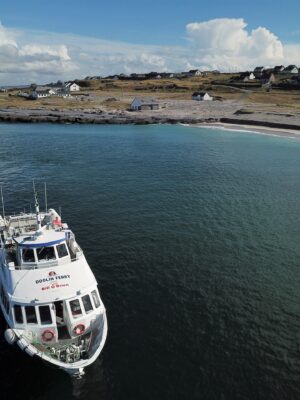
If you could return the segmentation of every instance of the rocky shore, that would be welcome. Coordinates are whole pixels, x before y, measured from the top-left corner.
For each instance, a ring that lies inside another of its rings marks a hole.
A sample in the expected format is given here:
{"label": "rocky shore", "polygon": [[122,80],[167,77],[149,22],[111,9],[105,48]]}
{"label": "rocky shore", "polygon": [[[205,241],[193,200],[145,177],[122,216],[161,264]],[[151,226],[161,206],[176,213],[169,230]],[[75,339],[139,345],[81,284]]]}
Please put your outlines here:
{"label": "rocky shore", "polygon": [[28,108],[17,108],[9,107],[0,109],[0,122],[18,122],[39,123],[41,122],[70,124],[74,123],[85,124],[175,124],[180,123],[185,124],[218,123],[244,125],[256,127],[267,127],[276,129],[300,131],[300,114],[288,111],[278,112],[277,110],[265,108],[262,110],[261,105],[247,105],[232,101],[224,102],[200,102],[180,100],[174,101],[171,100],[162,102],[160,110],[152,111],[131,111],[83,109],[58,109],[36,108],[32,109]]}

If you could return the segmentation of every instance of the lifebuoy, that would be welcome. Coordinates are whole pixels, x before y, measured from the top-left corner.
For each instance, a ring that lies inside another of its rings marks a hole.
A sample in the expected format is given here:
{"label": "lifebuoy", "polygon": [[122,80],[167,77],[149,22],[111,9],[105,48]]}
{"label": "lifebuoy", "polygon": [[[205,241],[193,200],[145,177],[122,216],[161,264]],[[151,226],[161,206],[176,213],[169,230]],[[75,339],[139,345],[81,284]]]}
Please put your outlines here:
{"label": "lifebuoy", "polygon": [[51,330],[45,330],[42,334],[42,339],[47,342],[52,340],[55,336],[55,332]]}
{"label": "lifebuoy", "polygon": [[85,331],[85,325],[83,324],[79,324],[75,326],[74,331],[73,329],[74,334],[79,335],[84,333]]}

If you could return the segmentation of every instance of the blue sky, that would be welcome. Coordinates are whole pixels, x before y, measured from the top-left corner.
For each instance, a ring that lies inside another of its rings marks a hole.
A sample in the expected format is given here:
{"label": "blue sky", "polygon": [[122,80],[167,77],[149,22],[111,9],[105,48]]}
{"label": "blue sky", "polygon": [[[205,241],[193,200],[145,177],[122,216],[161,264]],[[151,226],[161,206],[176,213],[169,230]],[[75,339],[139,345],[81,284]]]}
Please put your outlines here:
{"label": "blue sky", "polygon": [[112,40],[120,40],[128,42],[165,45],[182,43],[185,32],[184,26],[189,22],[202,21],[218,18],[243,18],[247,21],[249,29],[261,26],[267,27],[284,41],[293,42],[300,38],[300,1],[296,0],[281,1],[275,0],[254,0],[250,1],[234,0],[213,1],[191,0],[180,1],[160,0],[145,1],[141,0],[106,1],[92,0],[83,1],[75,0],[70,1],[54,0],[47,2],[39,0],[14,0],[4,2],[1,6],[1,20],[4,25],[12,27],[42,30],[64,33],[76,33],[80,35],[97,37]]}
{"label": "blue sky", "polygon": [[122,72],[177,71],[191,68],[228,70],[232,71],[250,69],[257,64],[269,65],[294,63],[300,66],[300,1],[254,0],[245,2],[241,0],[214,1],[190,0],[181,1],[159,0],[146,1],[138,0],[116,1],[76,0],[70,1],[12,0],[0,5],[0,84],[23,83],[32,80],[46,82],[51,80],[80,78],[89,75],[103,75]]}

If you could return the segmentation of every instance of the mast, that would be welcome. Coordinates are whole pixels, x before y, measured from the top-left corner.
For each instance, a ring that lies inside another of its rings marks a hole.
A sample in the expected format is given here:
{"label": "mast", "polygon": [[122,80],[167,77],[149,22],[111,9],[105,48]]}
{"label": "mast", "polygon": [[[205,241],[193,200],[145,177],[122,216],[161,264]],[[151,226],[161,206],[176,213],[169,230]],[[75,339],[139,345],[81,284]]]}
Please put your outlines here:
{"label": "mast", "polygon": [[37,223],[37,230],[38,232],[41,228],[41,224],[39,210],[39,205],[37,197],[37,194],[35,188],[35,183],[33,179],[33,187],[35,202],[36,221]]}

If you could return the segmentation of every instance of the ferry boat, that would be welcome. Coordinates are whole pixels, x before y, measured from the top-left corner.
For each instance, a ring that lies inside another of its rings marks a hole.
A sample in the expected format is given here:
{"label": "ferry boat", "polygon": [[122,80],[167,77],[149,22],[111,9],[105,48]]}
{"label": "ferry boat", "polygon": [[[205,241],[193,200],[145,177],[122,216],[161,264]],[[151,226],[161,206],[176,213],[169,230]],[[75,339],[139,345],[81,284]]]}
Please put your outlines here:
{"label": "ferry boat", "polygon": [[16,215],[5,216],[3,202],[3,214],[0,218],[0,306],[8,326],[4,333],[6,341],[10,344],[16,343],[22,351],[62,369],[71,375],[79,377],[84,374],[84,368],[93,363],[102,351],[107,335],[107,325],[106,310],[98,291],[97,282],[73,233],[66,223],[62,223],[60,216],[53,208],[41,213],[35,193],[35,212]]}

